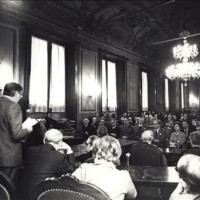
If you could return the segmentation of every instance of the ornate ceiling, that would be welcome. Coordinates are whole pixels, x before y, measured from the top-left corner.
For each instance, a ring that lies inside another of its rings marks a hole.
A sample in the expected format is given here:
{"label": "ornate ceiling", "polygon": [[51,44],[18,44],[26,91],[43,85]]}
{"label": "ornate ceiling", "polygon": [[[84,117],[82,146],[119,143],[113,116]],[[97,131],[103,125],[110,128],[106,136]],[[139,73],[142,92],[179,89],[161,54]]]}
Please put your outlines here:
{"label": "ornate ceiling", "polygon": [[[17,0],[13,2],[21,2],[22,7],[37,16],[44,16],[50,21],[61,24],[66,28],[70,28],[84,34],[88,34],[92,37],[98,37],[111,44],[114,43],[121,47],[129,49],[148,57],[162,61],[168,61],[169,63],[172,56],[172,46],[182,42],[182,40],[174,41],[155,45],[155,43],[179,37],[179,33],[185,29],[189,31],[192,35],[200,32],[200,1],[180,1],[176,0],[160,1],[146,1],[142,0],[138,1],[133,0],[129,1],[125,1],[115,0],[117,1],[87,0],[78,1],[72,0],[68,0],[62,1],[58,0],[50,1],[46,0],[24,1]],[[200,36],[189,38],[187,39],[191,43],[196,42],[200,49]]]}

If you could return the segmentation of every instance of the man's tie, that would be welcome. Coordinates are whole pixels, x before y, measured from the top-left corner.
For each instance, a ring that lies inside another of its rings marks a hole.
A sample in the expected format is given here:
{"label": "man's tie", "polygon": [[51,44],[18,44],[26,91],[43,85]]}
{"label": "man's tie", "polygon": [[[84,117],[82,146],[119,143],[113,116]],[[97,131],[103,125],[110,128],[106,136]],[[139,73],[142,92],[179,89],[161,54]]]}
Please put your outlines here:
{"label": "man's tie", "polygon": [[155,132],[155,137],[157,137],[158,133],[158,129],[156,129]]}

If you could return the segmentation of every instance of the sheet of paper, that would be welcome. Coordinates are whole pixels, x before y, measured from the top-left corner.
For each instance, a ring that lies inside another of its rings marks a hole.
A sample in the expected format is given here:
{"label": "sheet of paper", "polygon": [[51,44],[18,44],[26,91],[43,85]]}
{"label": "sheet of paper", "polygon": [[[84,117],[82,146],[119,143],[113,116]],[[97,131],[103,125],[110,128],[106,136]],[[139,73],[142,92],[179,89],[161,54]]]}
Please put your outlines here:
{"label": "sheet of paper", "polygon": [[36,119],[28,117],[22,124],[22,128],[25,129],[26,127],[30,127],[35,125],[35,124],[39,122],[36,120]]}

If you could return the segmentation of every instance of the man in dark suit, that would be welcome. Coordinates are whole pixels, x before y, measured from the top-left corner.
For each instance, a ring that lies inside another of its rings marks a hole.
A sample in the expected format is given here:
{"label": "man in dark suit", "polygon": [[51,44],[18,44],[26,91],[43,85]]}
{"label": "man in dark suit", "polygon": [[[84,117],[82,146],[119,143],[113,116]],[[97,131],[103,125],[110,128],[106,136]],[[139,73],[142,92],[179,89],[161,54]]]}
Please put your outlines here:
{"label": "man in dark suit", "polygon": [[131,126],[127,117],[124,117],[124,124],[120,126],[121,133],[121,137],[122,139],[126,139],[130,140],[133,139],[131,140],[135,139],[135,132],[133,126]]}
{"label": "man in dark suit", "polygon": [[153,133],[151,130],[147,130],[142,133],[141,138],[142,142],[140,142],[132,146],[131,146],[130,150],[131,158],[130,160],[131,164],[135,165],[144,166],[167,166],[167,161],[162,152],[162,150],[155,145],[152,144],[153,138]]}
{"label": "man in dark suit", "polygon": [[167,140],[166,142],[167,136],[167,134],[164,128],[160,127],[162,126],[162,121],[160,120],[154,120],[154,129],[152,130],[153,132],[153,138],[154,136],[153,144],[157,145],[158,147],[165,148],[167,145]]}
{"label": "man in dark suit", "polygon": [[3,96],[0,97],[0,170],[5,174],[15,183],[17,182],[17,178],[22,158],[22,152],[21,141],[26,139],[29,132],[30,132],[34,129],[31,126],[24,129],[22,129],[22,112],[19,104],[18,103],[22,96],[22,88],[19,84],[11,82],[5,85],[3,93]]}
{"label": "man in dark suit", "polygon": [[21,183],[22,199],[29,199],[31,194],[33,190],[38,184],[44,180],[49,177],[58,177],[66,173],[70,173],[74,171],[75,161],[73,153],[70,146],[62,141],[63,137],[62,133],[58,130],[54,129],[49,129],[45,134],[44,141],[44,145],[39,146],[31,147],[27,150],[27,154],[25,160],[24,167],[24,171],[22,172]]}
{"label": "man in dark suit", "polygon": [[116,119],[112,118],[111,121],[110,125],[108,127],[108,134],[112,136],[112,137],[119,138],[120,138],[120,133],[121,131],[118,125],[117,124]]}

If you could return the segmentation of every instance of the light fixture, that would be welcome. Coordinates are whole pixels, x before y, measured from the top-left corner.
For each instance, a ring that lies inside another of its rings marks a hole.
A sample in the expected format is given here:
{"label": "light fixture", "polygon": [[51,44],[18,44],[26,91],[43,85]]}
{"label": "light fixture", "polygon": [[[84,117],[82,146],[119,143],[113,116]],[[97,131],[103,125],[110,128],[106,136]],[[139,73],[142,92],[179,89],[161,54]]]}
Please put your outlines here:
{"label": "light fixture", "polygon": [[192,45],[189,44],[186,39],[191,34],[187,31],[183,31],[180,35],[183,39],[183,45],[179,45],[173,48],[173,56],[176,60],[178,59],[182,62],[172,65],[171,65],[167,68],[165,72],[167,77],[172,80],[179,79],[185,81],[185,86],[187,86],[187,81],[191,79],[196,79],[200,78],[200,63],[198,62],[190,62],[188,61],[192,58],[195,58],[198,54],[198,49],[196,44]]}
{"label": "light fixture", "polygon": [[186,82],[191,79],[195,79],[200,78],[200,64],[197,62],[184,62],[173,65],[170,65],[166,70],[166,75],[169,79],[173,80],[178,79],[180,79]]}
{"label": "light fixture", "polygon": [[183,38],[183,43],[185,44],[181,45],[177,45],[177,46],[173,48],[173,56],[175,59],[179,59],[184,62],[189,62],[187,61],[191,58],[195,58],[198,54],[198,49],[196,44],[192,45],[191,45],[187,42],[187,38],[190,34],[190,32],[188,31],[184,31],[180,33],[180,37]]}

